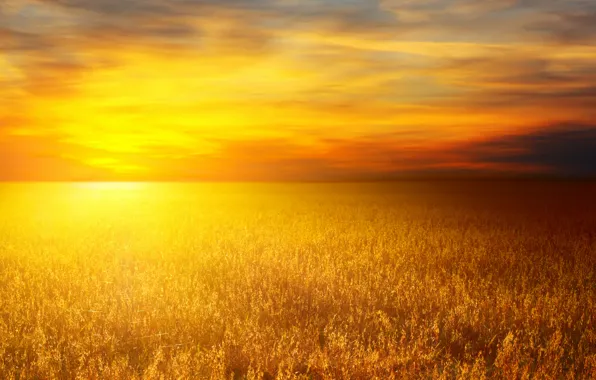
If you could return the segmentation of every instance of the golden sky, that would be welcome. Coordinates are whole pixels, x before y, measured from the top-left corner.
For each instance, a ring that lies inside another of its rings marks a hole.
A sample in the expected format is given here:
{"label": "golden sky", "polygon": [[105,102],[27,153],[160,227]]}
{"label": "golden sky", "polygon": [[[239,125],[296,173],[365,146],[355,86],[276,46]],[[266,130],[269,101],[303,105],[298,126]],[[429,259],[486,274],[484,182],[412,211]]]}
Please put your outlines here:
{"label": "golden sky", "polygon": [[589,0],[19,0],[0,1],[0,180],[305,180],[389,178],[414,175],[550,173],[568,175],[596,175],[596,35],[596,2]]}

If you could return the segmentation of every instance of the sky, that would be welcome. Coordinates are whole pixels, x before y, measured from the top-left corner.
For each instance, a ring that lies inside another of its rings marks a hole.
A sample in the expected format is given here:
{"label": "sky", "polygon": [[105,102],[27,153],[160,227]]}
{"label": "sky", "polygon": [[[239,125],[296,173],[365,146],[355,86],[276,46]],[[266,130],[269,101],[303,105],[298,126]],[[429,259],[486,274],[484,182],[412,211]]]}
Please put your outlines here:
{"label": "sky", "polygon": [[0,5],[0,181],[117,180],[349,180],[453,175],[508,176],[596,176],[596,4],[591,0],[93,0],[1,0]]}

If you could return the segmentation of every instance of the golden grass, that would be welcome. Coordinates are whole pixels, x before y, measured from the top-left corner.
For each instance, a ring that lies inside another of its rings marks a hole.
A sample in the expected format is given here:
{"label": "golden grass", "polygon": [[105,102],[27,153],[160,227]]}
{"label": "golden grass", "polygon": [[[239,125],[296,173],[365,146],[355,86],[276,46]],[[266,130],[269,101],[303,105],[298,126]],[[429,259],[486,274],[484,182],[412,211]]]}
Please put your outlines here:
{"label": "golden grass", "polygon": [[138,188],[98,188],[73,185],[0,185],[0,342],[0,379],[280,379],[549,378],[596,379],[596,206],[580,185],[554,185],[551,192],[529,183],[524,191],[505,186],[497,191],[487,184],[433,188],[432,184],[379,185],[150,185]]}

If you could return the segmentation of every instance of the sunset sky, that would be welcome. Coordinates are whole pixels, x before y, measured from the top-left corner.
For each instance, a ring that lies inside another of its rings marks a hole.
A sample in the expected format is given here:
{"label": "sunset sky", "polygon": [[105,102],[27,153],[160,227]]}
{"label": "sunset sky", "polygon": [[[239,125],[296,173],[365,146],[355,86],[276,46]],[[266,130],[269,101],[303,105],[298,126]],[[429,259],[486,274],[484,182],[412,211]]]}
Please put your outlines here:
{"label": "sunset sky", "polygon": [[304,180],[398,178],[402,176],[537,174],[575,176],[596,176],[596,0],[95,0],[0,0],[0,180]]}

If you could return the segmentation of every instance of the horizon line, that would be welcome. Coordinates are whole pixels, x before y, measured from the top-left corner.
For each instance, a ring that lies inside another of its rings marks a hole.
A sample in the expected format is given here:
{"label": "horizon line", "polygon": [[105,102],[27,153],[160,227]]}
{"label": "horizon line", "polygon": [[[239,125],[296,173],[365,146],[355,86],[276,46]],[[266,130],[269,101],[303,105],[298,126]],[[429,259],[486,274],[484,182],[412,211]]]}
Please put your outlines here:
{"label": "horizon line", "polygon": [[0,184],[27,184],[44,183],[48,184],[57,183],[145,183],[149,184],[154,183],[198,184],[202,183],[209,184],[257,183],[318,184],[349,183],[381,183],[404,182],[449,182],[468,181],[489,182],[526,181],[530,182],[535,181],[572,182],[589,182],[596,181],[596,176],[527,176],[483,177],[470,176],[468,177],[418,177],[375,179],[348,179],[304,180],[283,180],[265,179],[261,180],[257,179],[241,180],[205,180],[195,179],[191,180],[161,179],[150,180],[136,179],[96,179],[87,179],[83,180],[79,179],[32,180],[16,180],[0,179]]}

